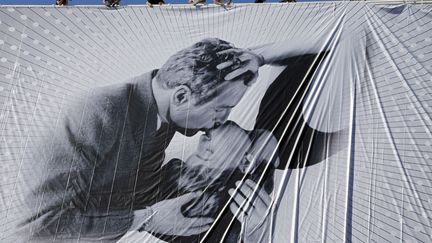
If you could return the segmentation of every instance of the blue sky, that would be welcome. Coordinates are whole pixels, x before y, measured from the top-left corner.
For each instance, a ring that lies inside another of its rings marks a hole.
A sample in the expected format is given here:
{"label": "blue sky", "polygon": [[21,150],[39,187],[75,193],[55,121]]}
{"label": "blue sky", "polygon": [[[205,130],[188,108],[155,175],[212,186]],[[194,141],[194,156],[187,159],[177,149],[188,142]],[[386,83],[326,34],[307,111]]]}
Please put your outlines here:
{"label": "blue sky", "polygon": [[[49,5],[53,4],[56,0],[0,0],[0,4],[5,4],[10,5],[8,4],[23,5]],[[102,3],[102,0],[69,0],[71,5],[97,5]],[[130,4],[145,4],[145,0],[121,0],[123,5]],[[164,0],[168,3],[187,3],[187,0]],[[253,1],[255,0],[234,0],[234,2],[241,3],[255,2]],[[267,2],[278,2],[278,0],[267,0]],[[211,3],[213,1],[211,0],[207,0],[207,2]]]}

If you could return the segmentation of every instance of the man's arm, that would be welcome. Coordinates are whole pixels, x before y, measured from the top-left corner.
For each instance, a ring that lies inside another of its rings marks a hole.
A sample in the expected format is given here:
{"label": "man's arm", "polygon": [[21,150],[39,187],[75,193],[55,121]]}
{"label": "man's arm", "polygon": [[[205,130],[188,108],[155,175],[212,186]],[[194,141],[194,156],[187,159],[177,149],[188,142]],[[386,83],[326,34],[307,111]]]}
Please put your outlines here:
{"label": "man's arm", "polygon": [[215,219],[203,217],[195,217],[193,218],[185,217],[181,210],[182,206],[200,195],[196,192],[191,193],[185,194],[175,198],[164,200],[144,209],[135,211],[135,218],[131,227],[132,230],[145,231],[150,233],[154,233],[166,235],[187,236],[198,234],[209,229]]}
{"label": "man's arm", "polygon": [[316,41],[308,41],[295,44],[285,42],[268,44],[248,49],[228,49],[220,52],[218,54],[235,53],[236,58],[229,60],[218,65],[217,68],[222,71],[233,69],[232,71],[225,75],[225,80],[234,81],[239,81],[243,80],[245,76],[248,77],[252,76],[254,78],[248,78],[253,81],[244,84],[249,85],[254,83],[258,76],[258,72],[259,68],[265,65],[286,65],[286,61],[295,56],[318,53],[328,48],[324,45],[325,41],[320,42]]}
{"label": "man's arm", "polygon": [[85,213],[80,209],[68,206],[66,207],[58,207],[47,212],[33,221],[29,222],[29,225],[32,231],[26,238],[31,241],[34,240],[39,241],[64,240],[73,240],[80,239],[84,241],[89,240],[103,240],[103,242],[115,242],[125,234],[132,224],[133,216],[129,211],[117,211],[106,214],[99,212],[91,212]]}
{"label": "man's arm", "polygon": [[314,54],[319,53],[326,50],[325,41],[316,39],[314,40],[307,40],[296,42],[286,42],[272,43],[256,47],[250,48],[251,51],[255,54],[262,57],[263,60],[262,65],[267,65],[265,64],[274,65],[283,65],[284,61],[292,57],[310,54]]}

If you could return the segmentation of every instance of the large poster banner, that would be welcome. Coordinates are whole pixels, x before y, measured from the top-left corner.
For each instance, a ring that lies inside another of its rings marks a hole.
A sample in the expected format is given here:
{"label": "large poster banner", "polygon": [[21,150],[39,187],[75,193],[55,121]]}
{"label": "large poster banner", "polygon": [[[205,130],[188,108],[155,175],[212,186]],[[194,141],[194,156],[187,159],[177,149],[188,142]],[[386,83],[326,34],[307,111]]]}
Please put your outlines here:
{"label": "large poster banner", "polygon": [[131,6],[108,9],[101,6],[52,7],[30,6],[0,6],[0,242],[7,242],[375,242],[432,242],[432,99],[432,5],[386,5],[358,2],[289,4],[239,4],[229,9],[217,6]]}

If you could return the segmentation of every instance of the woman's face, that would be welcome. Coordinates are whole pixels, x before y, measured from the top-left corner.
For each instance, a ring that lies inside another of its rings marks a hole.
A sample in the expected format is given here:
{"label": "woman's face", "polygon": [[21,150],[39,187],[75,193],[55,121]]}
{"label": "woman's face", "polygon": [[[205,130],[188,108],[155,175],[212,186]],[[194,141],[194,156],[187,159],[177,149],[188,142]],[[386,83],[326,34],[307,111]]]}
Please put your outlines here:
{"label": "woman's face", "polygon": [[251,146],[251,141],[246,131],[233,122],[227,122],[215,129],[209,130],[206,134],[201,135],[197,149],[187,160],[187,164],[193,166],[203,165],[210,168],[224,169],[231,168],[236,168],[242,161],[245,154]]}

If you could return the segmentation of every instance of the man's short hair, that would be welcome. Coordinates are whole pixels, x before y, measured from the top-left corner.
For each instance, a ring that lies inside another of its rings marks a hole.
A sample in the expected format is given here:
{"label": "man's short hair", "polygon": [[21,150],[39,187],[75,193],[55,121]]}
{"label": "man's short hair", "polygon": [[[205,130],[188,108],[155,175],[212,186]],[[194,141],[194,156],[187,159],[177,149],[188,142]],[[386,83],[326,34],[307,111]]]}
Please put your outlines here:
{"label": "man's short hair", "polygon": [[226,61],[234,59],[241,54],[234,52],[219,54],[219,52],[229,49],[238,49],[228,42],[217,38],[209,38],[200,41],[189,47],[180,51],[169,58],[157,73],[156,80],[163,88],[173,88],[181,85],[185,85],[189,87],[193,95],[197,100],[196,104],[206,103],[217,95],[217,86],[225,82],[225,76],[233,69],[221,71],[216,68],[217,65]]}

